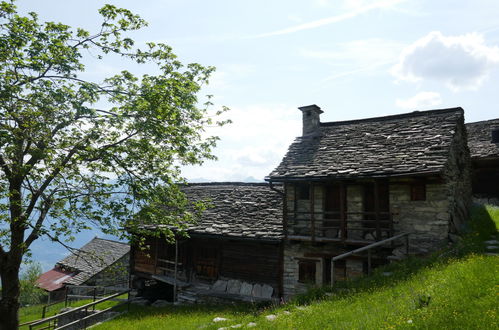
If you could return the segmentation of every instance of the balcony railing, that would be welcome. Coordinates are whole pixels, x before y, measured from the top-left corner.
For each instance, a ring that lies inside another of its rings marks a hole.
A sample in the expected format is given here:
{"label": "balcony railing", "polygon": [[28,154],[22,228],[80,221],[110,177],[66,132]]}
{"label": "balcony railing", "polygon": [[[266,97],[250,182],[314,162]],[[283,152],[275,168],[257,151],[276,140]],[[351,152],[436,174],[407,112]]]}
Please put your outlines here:
{"label": "balcony railing", "polygon": [[379,241],[393,236],[394,233],[392,215],[390,212],[345,212],[341,215],[340,212],[287,212],[287,219],[286,234],[288,239],[294,240],[329,241],[370,242]]}

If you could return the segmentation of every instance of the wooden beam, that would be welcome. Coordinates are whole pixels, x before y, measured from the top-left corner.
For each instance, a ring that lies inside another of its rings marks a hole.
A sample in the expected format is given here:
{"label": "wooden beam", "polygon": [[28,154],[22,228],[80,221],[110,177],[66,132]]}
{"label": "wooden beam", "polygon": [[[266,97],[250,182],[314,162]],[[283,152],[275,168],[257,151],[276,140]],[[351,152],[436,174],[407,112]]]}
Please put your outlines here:
{"label": "wooden beam", "polygon": [[341,226],[341,232],[339,233],[341,236],[341,240],[344,241],[347,239],[347,235],[346,214],[345,206],[346,202],[346,187],[343,181],[341,181],[340,184],[340,219],[341,223],[340,228]]}
{"label": "wooden beam", "polygon": [[309,198],[310,202],[310,214],[311,228],[311,232],[312,242],[316,241],[315,240],[315,209],[314,211],[315,205],[315,186],[311,181],[310,186],[310,194]]}
{"label": "wooden beam", "polygon": [[381,240],[380,218],[380,207],[379,202],[380,204],[379,193],[379,181],[375,179],[374,184],[374,195],[375,211],[376,231],[376,239],[377,241]]}
{"label": "wooden beam", "polygon": [[288,230],[289,232],[288,223],[288,209],[287,205],[288,193],[288,187],[289,183],[285,183],[284,185],[284,189],[283,208],[283,226],[285,239],[289,238],[288,237]]}

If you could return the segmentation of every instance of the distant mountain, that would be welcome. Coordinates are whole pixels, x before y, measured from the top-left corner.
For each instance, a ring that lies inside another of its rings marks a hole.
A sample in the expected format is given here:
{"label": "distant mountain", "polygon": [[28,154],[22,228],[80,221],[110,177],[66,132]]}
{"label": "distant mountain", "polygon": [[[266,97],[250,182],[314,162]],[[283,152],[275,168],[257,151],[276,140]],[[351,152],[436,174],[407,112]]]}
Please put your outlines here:
{"label": "distant mountain", "polygon": [[[70,254],[69,250],[59,243],[51,241],[48,238],[42,237],[31,244],[31,260],[40,263],[43,271],[47,271],[53,268],[56,263],[61,260],[69,254]],[[66,243],[73,248],[80,248],[95,237],[97,237],[114,240],[119,240],[118,238],[113,236],[104,234],[98,230],[88,230],[90,231],[85,231],[78,234],[73,242]]]}
{"label": "distant mountain", "polygon": [[[259,180],[251,176],[249,176],[245,178],[240,180],[222,180],[222,182],[242,182],[253,183],[257,183],[266,182],[263,180]],[[194,178],[192,179],[191,179],[186,180],[190,183],[200,183],[219,182],[216,180],[212,180],[204,178]]]}

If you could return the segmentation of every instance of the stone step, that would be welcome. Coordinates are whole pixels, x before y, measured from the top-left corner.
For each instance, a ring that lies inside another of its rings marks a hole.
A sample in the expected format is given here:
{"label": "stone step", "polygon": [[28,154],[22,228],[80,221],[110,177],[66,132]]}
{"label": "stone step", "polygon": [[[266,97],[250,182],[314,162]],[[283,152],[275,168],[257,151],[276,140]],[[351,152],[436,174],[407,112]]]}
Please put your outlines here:
{"label": "stone step", "polygon": [[177,297],[179,302],[187,303],[189,304],[193,304],[197,302],[197,299],[192,297],[184,296],[180,295]]}
{"label": "stone step", "polygon": [[388,260],[393,261],[400,261],[404,259],[406,259],[402,256],[391,255],[387,257]]}

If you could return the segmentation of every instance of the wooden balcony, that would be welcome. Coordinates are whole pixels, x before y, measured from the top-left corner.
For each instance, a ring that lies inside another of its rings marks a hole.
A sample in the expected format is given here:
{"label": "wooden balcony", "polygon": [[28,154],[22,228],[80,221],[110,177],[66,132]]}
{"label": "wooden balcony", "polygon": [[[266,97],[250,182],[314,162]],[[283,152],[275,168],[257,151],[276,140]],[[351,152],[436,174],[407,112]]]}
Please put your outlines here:
{"label": "wooden balcony", "polygon": [[388,212],[345,212],[342,214],[338,212],[288,212],[286,216],[286,238],[290,240],[321,242],[341,242],[355,244],[367,244],[392,237],[394,234],[392,214]]}

